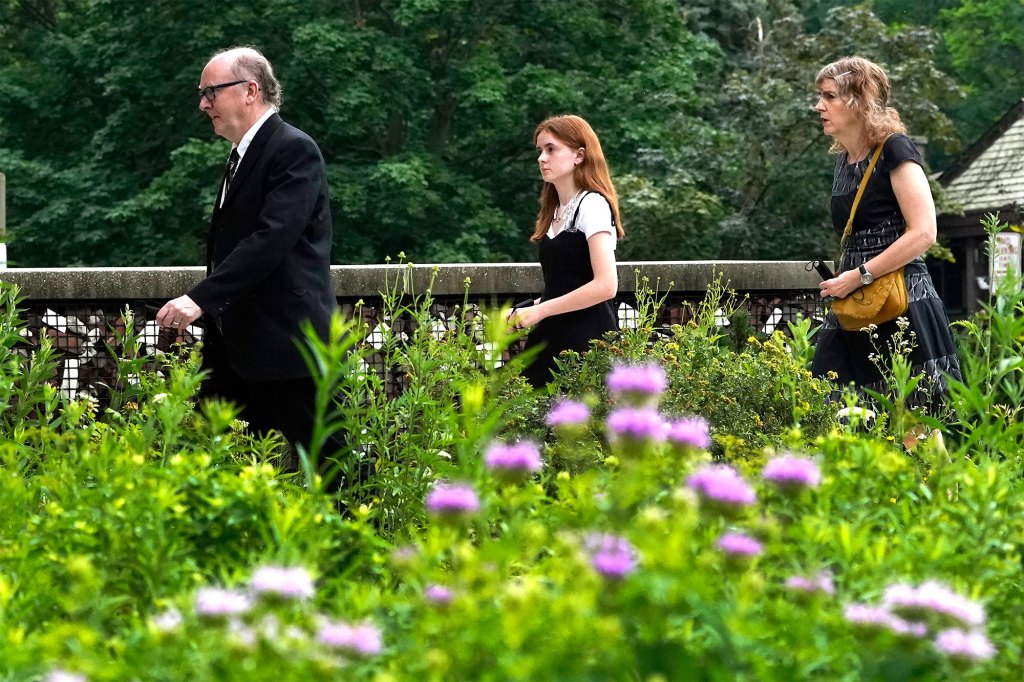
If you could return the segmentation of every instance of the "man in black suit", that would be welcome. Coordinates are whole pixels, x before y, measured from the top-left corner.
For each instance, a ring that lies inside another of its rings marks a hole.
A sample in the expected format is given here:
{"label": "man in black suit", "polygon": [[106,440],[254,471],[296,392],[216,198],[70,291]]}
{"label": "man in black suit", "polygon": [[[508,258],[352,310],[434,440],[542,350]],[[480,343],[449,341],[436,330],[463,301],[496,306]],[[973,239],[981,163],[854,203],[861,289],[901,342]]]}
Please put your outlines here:
{"label": "man in black suit", "polygon": [[232,151],[213,212],[207,244],[207,276],[186,294],[167,302],[157,314],[157,324],[182,330],[202,316],[206,323],[202,367],[211,374],[203,384],[199,397],[221,397],[237,403],[253,431],[280,430],[292,444],[310,445],[315,386],[296,344],[303,339],[301,324],[307,320],[325,338],[336,303],[330,277],[332,226],[325,163],[315,142],[306,134],[283,121],[278,113],[282,92],[268,60],[254,48],[242,47],[219,52],[204,67],[199,85],[199,108],[210,117],[215,133],[232,142]]}

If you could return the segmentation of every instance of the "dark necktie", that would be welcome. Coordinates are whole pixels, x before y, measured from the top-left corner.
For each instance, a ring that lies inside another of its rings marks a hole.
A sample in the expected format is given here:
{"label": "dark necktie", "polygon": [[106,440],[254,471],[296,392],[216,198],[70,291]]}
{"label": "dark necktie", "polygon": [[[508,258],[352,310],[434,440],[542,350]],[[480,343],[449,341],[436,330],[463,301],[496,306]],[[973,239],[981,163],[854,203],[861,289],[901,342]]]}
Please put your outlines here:
{"label": "dark necktie", "polygon": [[230,154],[229,160],[225,170],[225,194],[229,187],[239,164],[240,158],[237,148],[233,148]]}

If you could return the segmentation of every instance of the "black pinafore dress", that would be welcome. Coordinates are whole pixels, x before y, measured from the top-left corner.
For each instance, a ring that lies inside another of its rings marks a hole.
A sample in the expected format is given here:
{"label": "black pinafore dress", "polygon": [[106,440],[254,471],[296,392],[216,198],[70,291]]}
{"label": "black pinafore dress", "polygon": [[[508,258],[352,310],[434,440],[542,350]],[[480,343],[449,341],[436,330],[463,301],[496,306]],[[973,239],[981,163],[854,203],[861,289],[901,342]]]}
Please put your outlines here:
{"label": "black pinafore dress", "polygon": [[[556,369],[555,358],[564,350],[573,350],[584,354],[589,348],[592,340],[601,339],[606,332],[619,330],[613,300],[607,300],[587,308],[545,318],[529,334],[525,348],[542,347],[533,361],[522,374],[534,388],[544,387],[552,379],[552,372]],[[592,192],[587,192],[581,197],[569,225],[552,238],[545,234],[539,246],[539,255],[544,281],[544,291],[540,300],[547,300],[567,294],[594,279],[586,235],[576,228],[577,217],[584,198]]]}

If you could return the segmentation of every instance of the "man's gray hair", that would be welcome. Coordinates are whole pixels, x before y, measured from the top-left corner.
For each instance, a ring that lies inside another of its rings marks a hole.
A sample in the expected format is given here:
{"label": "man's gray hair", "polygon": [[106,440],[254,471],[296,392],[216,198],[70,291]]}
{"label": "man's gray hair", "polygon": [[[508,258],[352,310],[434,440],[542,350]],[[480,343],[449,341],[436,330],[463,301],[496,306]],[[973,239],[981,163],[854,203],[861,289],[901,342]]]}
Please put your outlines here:
{"label": "man's gray hair", "polygon": [[269,60],[256,48],[252,46],[241,46],[230,48],[217,53],[213,58],[217,58],[227,55],[233,58],[231,68],[234,75],[240,79],[250,79],[257,83],[264,102],[279,110],[282,102],[282,91],[280,83],[276,78]]}

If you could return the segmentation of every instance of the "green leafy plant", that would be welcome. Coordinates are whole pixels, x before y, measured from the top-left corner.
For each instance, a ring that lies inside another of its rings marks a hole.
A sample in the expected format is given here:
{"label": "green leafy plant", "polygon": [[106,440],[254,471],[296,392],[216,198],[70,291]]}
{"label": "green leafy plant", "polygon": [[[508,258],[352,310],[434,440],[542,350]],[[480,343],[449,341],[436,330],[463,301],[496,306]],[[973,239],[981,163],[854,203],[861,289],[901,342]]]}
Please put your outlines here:
{"label": "green leafy plant", "polygon": [[[0,676],[29,680],[64,671],[95,680],[152,679],[297,680],[320,676],[350,679],[644,679],[1015,680],[1019,677],[1020,547],[1024,545],[1024,467],[1013,425],[995,419],[984,425],[994,444],[982,452],[970,433],[943,446],[929,438],[909,456],[889,435],[836,429],[824,400],[828,384],[811,379],[791,339],[779,334],[734,345],[715,324],[722,299],[706,300],[702,312],[667,335],[604,339],[583,359],[567,357],[558,387],[589,403],[589,415],[573,427],[543,428],[549,397],[523,394],[513,366],[495,366],[509,337],[500,314],[467,310],[444,334],[430,334],[429,293],[405,293],[388,304],[419,326],[390,324],[386,369],[402,379],[402,392],[385,405],[382,373],[362,366],[369,333],[337,321],[331,337],[309,347],[325,396],[320,426],[374,452],[376,475],[341,492],[342,508],[307,474],[279,470],[281,439],[256,440],[237,429],[233,407],[215,401],[193,406],[194,358],[169,354],[160,365],[139,367],[136,399],[103,413],[85,399],[63,401],[23,444],[12,439],[19,425],[1,421],[0,506]],[[273,566],[301,570],[269,595],[255,576]],[[235,615],[208,612],[208,588],[230,591]],[[28,362],[0,364],[16,403]],[[606,376],[627,366],[647,379],[627,391]],[[926,591],[926,606],[906,602]],[[968,636],[974,649],[955,649]]]}
{"label": "green leafy plant", "polygon": [[[991,291],[989,301],[981,305],[981,310],[974,318],[954,323],[961,335],[961,365],[963,382],[951,382],[950,389],[957,414],[956,426],[957,436],[971,452],[1000,456],[1020,452],[1020,444],[1024,439],[1024,424],[1019,417],[1024,398],[1024,299],[1019,280],[1009,278],[1002,286]],[[982,223],[989,237],[987,245],[989,258],[995,255],[995,235],[1008,227],[990,214]]]}

